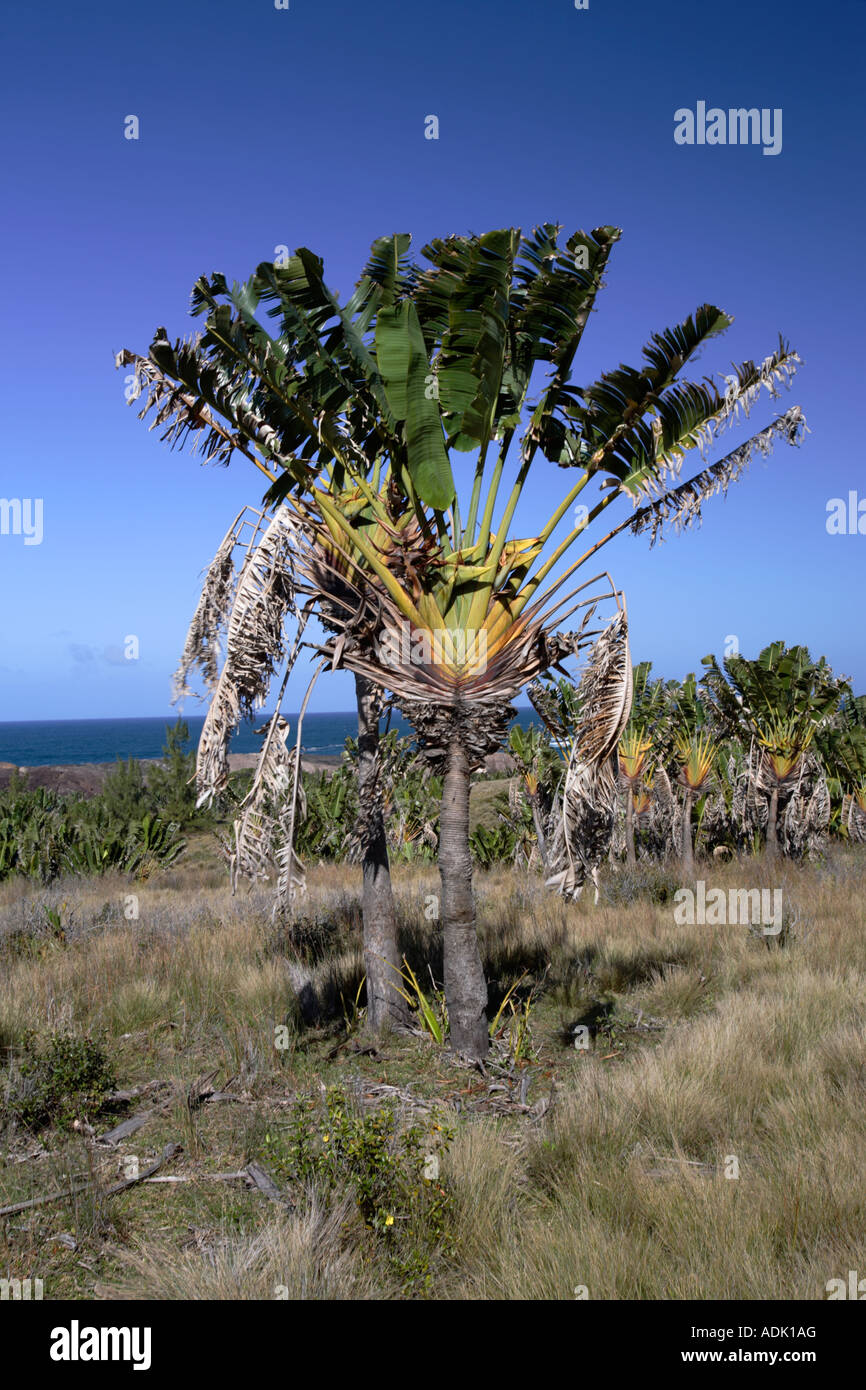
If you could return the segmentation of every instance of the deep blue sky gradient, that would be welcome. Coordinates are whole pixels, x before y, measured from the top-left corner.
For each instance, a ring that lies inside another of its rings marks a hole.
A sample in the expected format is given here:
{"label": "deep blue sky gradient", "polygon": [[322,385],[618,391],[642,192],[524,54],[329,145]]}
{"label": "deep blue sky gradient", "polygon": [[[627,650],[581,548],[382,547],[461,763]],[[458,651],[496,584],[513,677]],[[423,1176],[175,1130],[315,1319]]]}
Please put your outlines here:
{"label": "deep blue sky gradient", "polygon": [[[223,471],[161,445],[127,407],[112,355],[123,345],[145,351],[157,324],[185,335],[189,289],[202,271],[243,279],[280,244],[310,246],[324,257],[328,283],[347,296],[376,236],[408,229],[418,251],[430,236],[557,220],[569,231],[613,222],[624,229],[573,374],[579,384],[624,360],[637,365],[645,340],[710,300],[736,316],[734,327],[709,347],[694,374],[727,370],[730,360],[766,356],[782,331],[805,360],[791,390],[777,405],[765,398],[752,417],[753,429],[797,401],[812,431],[799,451],[781,445],[728,495],[705,505],[704,527],[649,551],[646,538],[621,537],[603,555],[629,602],[634,659],[652,658],[657,674],[681,676],[734,633],[746,655],[775,638],[806,643],[866,689],[866,641],[862,616],[866,535],[828,536],[826,503],[855,489],[866,499],[860,423],[863,372],[863,46],[866,6],[859,0],[784,3],[598,0],[578,13],[570,0],[296,1],[284,12],[263,0],[186,0],[181,4],[61,4],[54,1],[8,12],[4,24],[4,309],[0,497],[43,497],[46,535],[38,547],[0,535],[0,719],[167,714],[170,679],[198,593],[198,576],[240,505],[261,499],[260,477],[241,461]],[[756,147],[677,147],[673,138],[675,109],[707,105],[783,108],[783,152],[768,158]],[[517,534],[533,534],[568,486],[571,475],[541,463],[517,515]],[[351,678],[343,674],[320,681],[313,709],[351,708]],[[293,676],[286,707],[296,709],[307,677],[305,664]],[[140,661],[119,657],[127,633],[140,637]],[[123,139],[125,115],[139,115],[140,140]],[[426,115],[439,115],[440,140],[424,140]]]}

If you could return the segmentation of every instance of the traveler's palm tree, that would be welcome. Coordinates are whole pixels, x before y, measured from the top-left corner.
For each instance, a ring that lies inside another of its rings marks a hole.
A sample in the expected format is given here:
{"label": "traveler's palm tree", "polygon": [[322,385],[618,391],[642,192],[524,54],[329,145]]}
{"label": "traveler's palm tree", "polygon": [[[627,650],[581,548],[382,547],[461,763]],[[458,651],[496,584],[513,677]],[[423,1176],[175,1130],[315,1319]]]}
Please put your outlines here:
{"label": "traveler's palm tree", "polygon": [[[197,282],[193,306],[208,315],[201,342],[171,346],[161,332],[144,360],[128,355],[148,385],[144,414],[154,405],[172,442],[199,431],[207,454],[224,462],[238,449],[273,480],[266,499],[290,529],[295,582],[340,633],[325,646],[329,658],[393,693],[410,716],[426,750],[445,764],[440,847],[446,986],[453,1047],[478,1057],[487,1049],[486,988],[475,934],[468,832],[469,777],[485,753],[501,744],[514,694],[535,676],[584,645],[601,575],[565,590],[606,541],[627,528],[656,540],[667,522],[677,529],[699,519],[703,500],[737,479],[756,449],[766,453],[778,437],[796,443],[805,426],[799,407],[792,407],[723,458],[681,481],[682,458],[696,446],[702,452],[766,390],[775,396],[797,367],[798,357],[784,342],[759,365],[745,361],[719,387],[712,380],[680,381],[682,367],[731,320],[709,304],[647,344],[641,368],[621,366],[584,389],[571,384],[573,364],[618,228],[576,233],[560,247],[557,227],[547,224],[525,237],[515,230],[436,241],[425,248],[428,269],[408,264],[408,236],[380,241],[353,297],[342,307],[324,285],[319,260],[302,250],[283,268],[264,263],[248,283],[230,288],[220,276]],[[582,712],[587,730],[597,723],[600,762],[580,765],[571,787],[604,768],[606,779],[628,711],[631,672],[622,607],[611,632],[619,651],[604,667],[610,682]],[[521,540],[513,535],[514,514],[538,455],[574,473],[575,480],[538,534]],[[561,561],[617,500],[633,509],[556,574]],[[460,454],[475,456],[459,497],[451,465]],[[268,335],[255,315],[264,301],[281,322],[279,336]],[[571,613],[583,608],[576,634],[555,631]],[[498,517],[499,492],[510,466],[515,476]],[[573,517],[578,499],[593,487],[592,504]],[[535,369],[547,366],[551,375],[538,391]]]}
{"label": "traveler's palm tree", "polygon": [[706,729],[690,732],[684,729],[676,739],[674,751],[679,771],[678,780],[684,794],[680,851],[682,862],[685,869],[691,873],[694,866],[694,844],[692,832],[692,809],[707,785],[712,773],[718,747]]}
{"label": "traveler's palm tree", "polygon": [[830,723],[818,730],[815,740],[828,773],[829,788],[832,799],[842,801],[840,821],[852,841],[866,843],[866,696],[845,696]]}
{"label": "traveler's palm tree", "polygon": [[835,676],[823,657],[815,663],[804,646],[787,647],[783,642],[771,643],[752,661],[738,654],[726,657],[721,670],[714,656],[705,657],[702,664],[708,669],[701,682],[710,701],[718,728],[734,736],[746,729],[759,747],[754,776],[755,789],[769,798],[765,848],[769,859],[778,854],[778,815],[781,800],[792,792],[805,769],[807,756],[816,734],[830,724],[844,699],[852,694],[846,679]]}
{"label": "traveler's palm tree", "polygon": [[643,726],[626,729],[619,746],[619,773],[626,790],[626,819],[625,828],[627,861],[633,865],[636,861],[634,830],[634,820],[636,809],[635,799],[640,789],[642,795],[640,813],[644,810],[645,791],[644,786],[650,779],[651,767],[649,758],[652,748],[652,742]]}

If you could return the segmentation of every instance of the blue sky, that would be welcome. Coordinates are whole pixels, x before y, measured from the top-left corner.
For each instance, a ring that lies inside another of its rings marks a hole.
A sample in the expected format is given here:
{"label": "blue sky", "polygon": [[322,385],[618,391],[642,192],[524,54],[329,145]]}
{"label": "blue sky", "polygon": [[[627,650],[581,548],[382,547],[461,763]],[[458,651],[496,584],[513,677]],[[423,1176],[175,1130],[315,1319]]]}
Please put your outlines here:
{"label": "blue sky", "polygon": [[[623,535],[603,556],[628,598],[634,659],[652,658],[656,674],[681,676],[733,634],[747,656],[772,640],[803,641],[866,689],[866,639],[861,617],[866,535],[827,535],[827,502],[866,489],[855,403],[862,394],[862,50],[866,13],[862,0],[705,6],[592,0],[584,12],[567,0],[450,0],[359,3],[295,0],[283,11],[261,0],[188,0],[182,5],[61,4],[54,2],[8,12],[4,24],[5,331],[2,337],[3,438],[0,498],[43,499],[43,543],[26,546],[22,535],[0,535],[0,719],[168,714],[169,682],[198,593],[198,576],[239,507],[262,496],[248,464],[218,470],[160,444],[127,407],[112,356],[122,345],[144,351],[160,323],[174,336],[189,332],[188,291],[203,271],[244,278],[279,245],[308,245],[324,257],[328,283],[348,295],[376,235],[410,230],[417,250],[432,236],[557,220],[569,231],[613,222],[624,229],[574,371],[578,385],[625,360],[637,364],[644,341],[709,300],[735,316],[733,328],[708,348],[696,371],[725,372],[731,360],[765,357],[782,331],[805,362],[779,407],[800,403],[812,431],[799,451],[781,445],[727,496],[707,504],[703,528],[649,550],[645,539]],[[703,100],[708,106],[783,109],[783,148],[775,157],[754,146],[676,146],[673,112]],[[528,535],[551,513],[570,476],[542,464],[516,517],[517,534]],[[350,676],[322,679],[312,708],[352,708]],[[298,668],[286,704],[295,709],[308,676]],[[775,405],[765,399],[751,419],[755,428],[770,421]],[[425,116],[439,116],[439,141],[424,140]],[[138,115],[140,139],[124,140],[124,117]],[[122,658],[127,636],[139,638],[139,660]]]}

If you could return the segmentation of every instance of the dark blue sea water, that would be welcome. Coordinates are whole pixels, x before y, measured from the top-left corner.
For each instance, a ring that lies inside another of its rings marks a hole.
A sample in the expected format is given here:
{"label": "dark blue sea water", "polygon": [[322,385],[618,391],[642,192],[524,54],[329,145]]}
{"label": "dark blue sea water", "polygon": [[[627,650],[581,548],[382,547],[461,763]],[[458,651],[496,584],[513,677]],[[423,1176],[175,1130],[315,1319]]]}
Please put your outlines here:
{"label": "dark blue sea water", "polygon": [[[118,758],[158,758],[162,754],[167,728],[175,721],[170,717],[10,722],[0,723],[0,762],[14,763],[20,767],[48,765],[111,762]],[[347,737],[357,735],[357,717],[355,712],[340,713],[309,713],[305,716],[302,743],[307,755],[341,753]],[[262,739],[252,731],[266,722],[267,715],[263,712],[253,724],[243,724],[233,739],[231,752],[258,752]],[[186,718],[192,747],[197,745],[203,723],[203,716]],[[408,735],[412,728],[395,713],[390,726]],[[532,709],[520,710],[518,722],[523,726],[536,721]],[[296,736],[296,716],[290,715],[291,740]]]}

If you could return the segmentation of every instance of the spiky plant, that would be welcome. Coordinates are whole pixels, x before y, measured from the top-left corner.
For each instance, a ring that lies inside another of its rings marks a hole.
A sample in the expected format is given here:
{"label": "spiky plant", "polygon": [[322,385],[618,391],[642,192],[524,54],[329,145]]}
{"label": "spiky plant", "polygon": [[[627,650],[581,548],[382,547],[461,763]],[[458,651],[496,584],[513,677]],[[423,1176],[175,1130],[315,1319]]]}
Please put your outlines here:
{"label": "spiky plant", "polygon": [[684,732],[675,739],[675,753],[679,770],[678,781],[683,790],[682,833],[680,849],[684,869],[690,873],[694,867],[694,847],[692,829],[692,811],[695,803],[705,788],[712,773],[717,750],[716,742],[708,732]]}
{"label": "spiky plant", "polygon": [[[647,737],[643,727],[627,728],[619,744],[619,773],[626,790],[626,819],[625,828],[627,861],[633,865],[636,861],[634,834],[634,818],[636,810],[636,790],[647,776],[649,754],[652,748],[652,740]],[[646,792],[647,807],[649,803],[649,796]]]}

